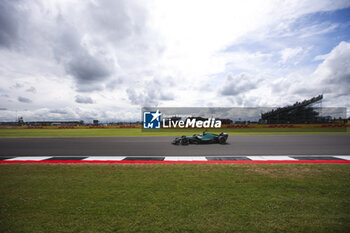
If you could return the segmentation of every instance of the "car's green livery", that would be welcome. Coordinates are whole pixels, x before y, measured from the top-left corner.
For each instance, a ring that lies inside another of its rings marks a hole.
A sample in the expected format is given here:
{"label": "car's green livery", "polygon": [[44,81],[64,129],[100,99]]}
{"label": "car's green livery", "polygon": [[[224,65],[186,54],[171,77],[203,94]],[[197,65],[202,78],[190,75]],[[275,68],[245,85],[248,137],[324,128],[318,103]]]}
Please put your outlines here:
{"label": "car's green livery", "polygon": [[204,132],[202,132],[204,133],[199,135],[195,134],[192,136],[183,136],[175,138],[172,143],[176,145],[182,144],[181,145],[209,143],[216,143],[225,144],[228,137],[228,134],[224,133],[218,134],[220,135]]}

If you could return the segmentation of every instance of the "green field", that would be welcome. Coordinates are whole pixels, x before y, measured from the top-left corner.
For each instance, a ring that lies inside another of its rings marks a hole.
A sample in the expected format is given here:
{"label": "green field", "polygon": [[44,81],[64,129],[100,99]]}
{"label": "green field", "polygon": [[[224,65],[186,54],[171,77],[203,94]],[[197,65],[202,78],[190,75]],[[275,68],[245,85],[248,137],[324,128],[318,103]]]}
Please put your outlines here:
{"label": "green field", "polygon": [[0,232],[212,232],[350,232],[350,165],[344,164],[224,164],[137,164],[132,165],[110,164],[89,165],[79,164],[0,164]]}
{"label": "green field", "polygon": [[[195,133],[202,133],[203,130],[194,129],[178,130],[172,130],[164,131],[156,130],[142,131],[141,129],[129,128],[103,129],[8,129],[2,128],[0,131],[0,137],[121,137],[144,136],[172,136],[191,135]],[[220,133],[223,131],[231,135],[253,135],[280,134],[344,134],[349,133],[349,129],[348,131],[339,132],[339,129],[309,129],[305,128],[287,129],[280,128],[270,129],[234,129],[230,129],[210,130],[208,132],[216,133]]]}

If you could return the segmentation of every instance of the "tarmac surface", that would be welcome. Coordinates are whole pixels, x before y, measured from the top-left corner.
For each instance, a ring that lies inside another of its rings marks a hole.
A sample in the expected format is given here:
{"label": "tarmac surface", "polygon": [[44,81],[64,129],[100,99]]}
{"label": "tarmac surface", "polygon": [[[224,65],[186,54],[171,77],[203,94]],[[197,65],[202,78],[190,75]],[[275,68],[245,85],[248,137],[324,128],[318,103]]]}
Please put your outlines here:
{"label": "tarmac surface", "polygon": [[234,136],[230,135],[226,145],[214,144],[207,144],[180,146],[172,145],[171,142],[175,137],[120,137],[68,138],[0,138],[0,156],[153,156],[221,156],[266,155],[296,155],[300,156],[331,155],[350,155],[350,135],[254,135]]}

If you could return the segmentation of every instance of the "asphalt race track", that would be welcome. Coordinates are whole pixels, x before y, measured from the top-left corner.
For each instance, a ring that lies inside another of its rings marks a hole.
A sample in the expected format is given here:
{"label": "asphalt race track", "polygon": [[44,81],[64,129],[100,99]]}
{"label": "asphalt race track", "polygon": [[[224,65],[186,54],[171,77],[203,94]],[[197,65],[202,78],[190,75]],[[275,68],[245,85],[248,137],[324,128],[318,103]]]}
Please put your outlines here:
{"label": "asphalt race track", "polygon": [[0,156],[217,156],[268,155],[350,155],[350,135],[256,135],[252,136],[246,135],[243,136],[229,136],[227,144],[223,145],[217,144],[178,146],[173,145],[170,143],[174,137],[107,137],[85,138],[0,138]]}

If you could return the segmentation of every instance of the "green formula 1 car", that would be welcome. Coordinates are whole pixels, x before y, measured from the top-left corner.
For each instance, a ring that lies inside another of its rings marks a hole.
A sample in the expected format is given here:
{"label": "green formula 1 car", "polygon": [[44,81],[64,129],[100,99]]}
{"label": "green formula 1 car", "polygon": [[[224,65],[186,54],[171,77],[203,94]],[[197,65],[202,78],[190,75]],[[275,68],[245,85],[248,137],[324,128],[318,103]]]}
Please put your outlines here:
{"label": "green formula 1 car", "polygon": [[202,132],[204,133],[199,135],[195,134],[192,136],[184,136],[178,137],[173,140],[172,144],[177,145],[182,144],[180,145],[197,144],[205,144],[214,143],[225,144],[228,137],[228,134],[224,133],[218,134],[220,135],[204,132]]}

